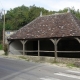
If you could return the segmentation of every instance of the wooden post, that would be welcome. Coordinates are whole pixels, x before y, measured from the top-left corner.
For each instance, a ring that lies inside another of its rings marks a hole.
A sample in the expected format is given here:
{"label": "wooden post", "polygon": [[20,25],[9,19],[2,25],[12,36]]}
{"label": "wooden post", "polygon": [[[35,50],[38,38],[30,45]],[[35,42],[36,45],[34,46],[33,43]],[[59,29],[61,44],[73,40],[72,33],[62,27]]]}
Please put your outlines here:
{"label": "wooden post", "polygon": [[49,39],[53,42],[54,46],[55,56],[55,61],[57,61],[57,56],[58,58],[57,51],[57,45],[60,39],[57,40],[57,39],[52,40],[54,39]]}
{"label": "wooden post", "polygon": [[40,41],[38,39],[38,56],[40,56]]}
{"label": "wooden post", "polygon": [[54,39],[54,43],[55,55],[55,62],[57,59],[57,41],[58,40]]}
{"label": "wooden post", "polygon": [[25,44],[27,41],[28,40],[23,41],[25,40],[22,41],[21,39],[21,43],[23,44],[23,55],[25,55]]}
{"label": "wooden post", "polygon": [[80,44],[80,39],[79,38],[74,38],[79,42]]}
{"label": "wooden post", "polygon": [[4,16],[3,27],[3,49],[5,45],[5,9],[4,12]]}

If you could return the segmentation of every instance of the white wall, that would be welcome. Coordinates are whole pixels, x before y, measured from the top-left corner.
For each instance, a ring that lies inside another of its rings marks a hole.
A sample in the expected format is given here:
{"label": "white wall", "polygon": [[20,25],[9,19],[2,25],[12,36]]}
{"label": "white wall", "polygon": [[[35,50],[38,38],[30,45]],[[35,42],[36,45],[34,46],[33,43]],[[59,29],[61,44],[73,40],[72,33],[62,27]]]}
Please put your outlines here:
{"label": "white wall", "polygon": [[21,42],[19,41],[21,40],[16,40],[12,42],[9,46],[9,54],[18,55],[22,55],[22,51],[17,51],[19,50],[23,50],[23,46]]}
{"label": "white wall", "polygon": [[16,32],[16,30],[12,31],[7,30],[6,32],[5,30],[5,42],[7,45],[7,39],[8,37]]}

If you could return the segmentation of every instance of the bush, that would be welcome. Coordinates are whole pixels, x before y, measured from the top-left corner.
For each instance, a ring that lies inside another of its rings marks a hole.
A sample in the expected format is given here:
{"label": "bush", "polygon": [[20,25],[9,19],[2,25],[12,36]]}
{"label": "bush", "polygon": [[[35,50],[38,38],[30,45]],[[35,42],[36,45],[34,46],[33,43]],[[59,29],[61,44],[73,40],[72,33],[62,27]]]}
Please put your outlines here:
{"label": "bush", "polygon": [[8,45],[6,44],[5,43],[4,48],[5,55],[8,55]]}
{"label": "bush", "polygon": [[4,45],[0,44],[0,50],[3,50],[3,46]]}

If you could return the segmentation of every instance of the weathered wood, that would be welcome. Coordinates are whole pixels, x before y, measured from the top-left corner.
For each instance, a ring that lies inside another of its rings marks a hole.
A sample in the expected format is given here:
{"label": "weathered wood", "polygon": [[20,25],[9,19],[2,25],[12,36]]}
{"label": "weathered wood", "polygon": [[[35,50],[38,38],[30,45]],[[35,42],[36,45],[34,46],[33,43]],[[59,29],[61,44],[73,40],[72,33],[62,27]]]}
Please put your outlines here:
{"label": "weathered wood", "polygon": [[27,40],[21,40],[21,42],[23,45],[23,55],[25,55],[25,42],[26,44]]}
{"label": "weathered wood", "polygon": [[80,51],[58,51],[56,52],[67,53],[80,53]]}
{"label": "weathered wood", "polygon": [[[80,53],[80,51],[57,51],[59,54],[59,52],[62,53]],[[25,50],[25,52],[37,52],[39,51],[37,50],[32,51],[34,50],[32,50],[28,51],[30,50]],[[39,52],[56,52],[54,51],[45,51],[41,50]],[[15,50],[13,51],[18,51],[23,52],[23,50]]]}
{"label": "weathered wood", "polygon": [[62,39],[60,38],[59,39],[58,38],[56,42],[57,42],[58,45],[58,42]]}
{"label": "weathered wood", "polygon": [[80,44],[80,39],[79,38],[74,38],[79,42]]}
{"label": "weathered wood", "polygon": [[55,62],[57,58],[58,57],[57,52],[57,41],[58,40],[54,39],[54,43],[55,51]]}
{"label": "weathered wood", "polygon": [[54,51],[46,51],[40,50],[40,52],[56,52]]}
{"label": "weathered wood", "polygon": [[57,58],[57,40],[56,39],[52,40],[54,39],[49,39],[53,42],[54,46],[55,56],[55,62]]}
{"label": "weathered wood", "polygon": [[[39,50],[39,54],[41,52],[56,52],[54,51],[43,51]],[[33,50],[35,51],[31,50],[29,51],[24,51],[27,52],[38,52],[38,50]]]}
{"label": "weathered wood", "polygon": [[55,62],[58,56],[57,53],[57,45],[61,38],[59,39],[49,39],[53,42],[54,46],[55,56]]}
{"label": "weathered wood", "polygon": [[38,56],[40,56],[40,41],[38,39]]}
{"label": "weathered wood", "polygon": [[25,44],[27,41],[28,40],[20,40],[22,44]]}

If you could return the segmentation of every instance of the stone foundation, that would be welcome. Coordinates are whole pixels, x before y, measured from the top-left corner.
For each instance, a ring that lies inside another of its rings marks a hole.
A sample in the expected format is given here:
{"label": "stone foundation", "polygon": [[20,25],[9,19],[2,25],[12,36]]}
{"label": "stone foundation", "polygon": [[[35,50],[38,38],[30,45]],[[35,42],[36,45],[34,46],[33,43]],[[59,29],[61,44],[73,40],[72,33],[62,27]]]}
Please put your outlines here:
{"label": "stone foundation", "polygon": [[[27,59],[30,60],[34,61],[47,62],[53,63],[55,58],[53,57],[46,57],[38,56],[40,57],[36,56],[27,56]],[[57,62],[62,63],[73,63],[80,62],[80,58],[64,58],[58,57],[57,60]]]}

